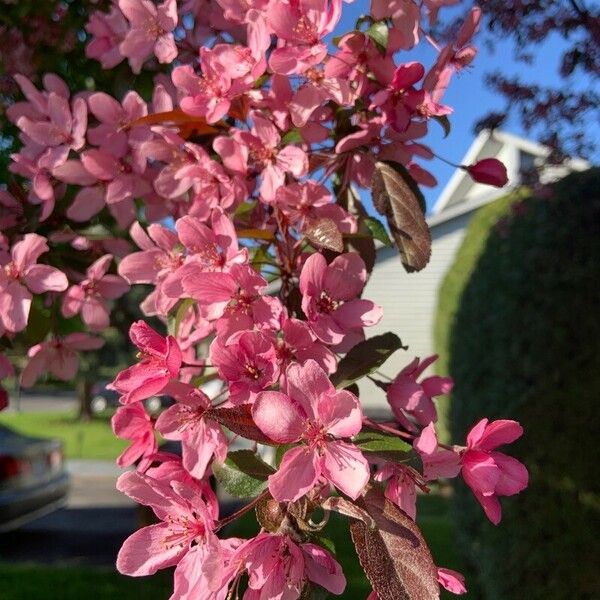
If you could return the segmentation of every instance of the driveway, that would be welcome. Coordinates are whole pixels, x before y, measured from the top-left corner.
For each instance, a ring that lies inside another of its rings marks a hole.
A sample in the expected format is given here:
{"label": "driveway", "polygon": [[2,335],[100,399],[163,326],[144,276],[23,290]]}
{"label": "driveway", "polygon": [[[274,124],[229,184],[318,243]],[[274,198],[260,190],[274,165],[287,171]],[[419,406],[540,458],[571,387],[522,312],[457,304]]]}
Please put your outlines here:
{"label": "driveway", "polygon": [[10,393],[9,404],[6,412],[61,412],[76,410],[78,406],[77,394],[73,391],[62,392],[47,392],[39,393],[22,391],[19,393]]}

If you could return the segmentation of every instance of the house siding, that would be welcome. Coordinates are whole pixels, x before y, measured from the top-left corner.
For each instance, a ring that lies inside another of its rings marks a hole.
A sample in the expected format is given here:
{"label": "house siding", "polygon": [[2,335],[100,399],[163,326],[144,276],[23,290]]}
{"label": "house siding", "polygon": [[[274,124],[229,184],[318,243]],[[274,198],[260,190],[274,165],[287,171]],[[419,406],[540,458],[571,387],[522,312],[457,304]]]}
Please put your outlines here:
{"label": "house siding", "polygon": [[[452,263],[465,234],[465,228],[476,211],[472,211],[432,227],[432,254],[430,262],[423,271],[411,274],[406,273],[401,264],[396,248],[383,248],[379,250],[375,267],[362,296],[372,300],[383,307],[384,317],[377,326],[370,328],[366,331],[368,337],[390,331],[396,333],[401,339],[403,344],[409,346],[407,351],[399,351],[386,362],[380,371],[393,378],[399,370],[416,356],[424,357],[434,353],[433,329],[439,286]],[[383,392],[367,379],[360,384],[361,401],[368,412],[376,413],[385,409],[385,401]]]}

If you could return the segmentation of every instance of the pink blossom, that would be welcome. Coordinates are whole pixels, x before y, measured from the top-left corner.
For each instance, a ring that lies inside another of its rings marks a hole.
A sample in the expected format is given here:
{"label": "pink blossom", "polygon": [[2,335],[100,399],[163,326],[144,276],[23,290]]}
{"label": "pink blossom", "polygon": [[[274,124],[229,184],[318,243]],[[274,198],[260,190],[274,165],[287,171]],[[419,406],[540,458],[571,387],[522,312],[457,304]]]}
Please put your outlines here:
{"label": "pink blossom", "polygon": [[441,478],[455,478],[460,472],[460,463],[461,459],[460,452],[460,448],[441,447],[438,443],[437,432],[436,434],[434,423],[429,423],[415,440],[413,444],[414,448],[419,452],[423,465],[423,476],[426,481],[430,481]]}
{"label": "pink blossom", "polygon": [[60,292],[65,290],[69,285],[65,274],[52,266],[37,264],[39,257],[49,250],[45,237],[32,233],[25,235],[23,239],[15,244],[11,250],[10,259],[5,256],[2,261],[0,272],[0,326],[10,332],[18,332],[24,330],[27,324],[33,294],[41,294],[48,291]]}
{"label": "pink blossom", "polygon": [[[285,373],[288,365],[294,362],[302,363],[309,359],[315,360],[323,370],[329,373],[335,372],[337,365],[337,360],[334,353],[317,339],[306,322],[293,318],[289,318],[282,312],[281,319],[281,327],[279,332],[272,331],[277,358],[281,374],[281,383],[285,383]],[[269,329],[264,331],[268,333]]]}
{"label": "pink blossom", "polygon": [[244,596],[245,600],[260,600],[267,597],[294,600],[300,597],[307,581],[314,583],[337,595],[342,594],[347,584],[340,565],[327,550],[315,544],[309,543],[299,543],[284,535],[264,532],[239,546],[231,560],[232,564],[240,564],[241,569],[247,571],[249,578],[248,585],[249,589]]}
{"label": "pink blossom", "polygon": [[348,253],[337,256],[329,266],[321,253],[315,253],[306,260],[300,275],[300,290],[302,294],[302,308],[314,333],[323,342],[338,347],[340,352],[346,351],[363,337],[363,327],[375,325],[382,318],[382,309],[371,301],[358,298],[365,284],[367,275],[364,261],[357,253]]}
{"label": "pink blossom", "polygon": [[88,22],[85,26],[86,31],[93,37],[86,46],[85,52],[87,57],[93,59],[98,60],[101,64],[103,69],[112,69],[123,60],[123,56],[120,51],[119,46],[125,37],[128,31],[128,27],[127,22],[122,13],[116,6],[112,6],[107,14],[99,11],[95,11],[91,14]]}
{"label": "pink blossom", "polygon": [[19,117],[16,124],[26,135],[30,139],[42,149],[52,148],[52,156],[56,158],[52,162],[56,163],[66,160],[69,150],[79,150],[85,145],[85,135],[87,127],[87,106],[83,98],[76,98],[70,107],[68,98],[52,91],[47,95],[46,106],[48,119],[32,119],[26,116]]}
{"label": "pink blossom", "polygon": [[465,594],[467,591],[464,576],[456,571],[446,568],[437,568],[437,578],[439,583],[449,592],[459,595]]}
{"label": "pink blossom", "polygon": [[143,472],[149,467],[152,461],[151,457],[157,452],[158,447],[154,432],[154,423],[141,402],[118,407],[111,420],[113,432],[117,437],[131,441],[129,447],[124,450],[117,459],[117,464],[122,467],[127,467],[139,460],[138,469]]}
{"label": "pink blossom", "polygon": [[265,201],[272,201],[278,188],[284,185],[286,172],[297,178],[306,174],[308,169],[308,160],[304,151],[299,147],[288,145],[280,148],[281,138],[274,124],[258,113],[254,112],[251,116],[253,121],[253,126],[250,132],[237,130],[234,134],[234,140],[223,137],[216,138],[214,144],[215,150],[222,156],[230,154],[229,149],[232,142],[242,145],[238,150],[238,157],[235,163],[225,163],[227,167],[238,172],[245,173],[249,169],[261,175],[260,194]]}
{"label": "pink blossom", "polygon": [[195,493],[193,487],[188,488],[185,484],[176,480],[169,485],[137,472],[127,472],[120,476],[117,482],[117,489],[126,494],[138,503],[152,508],[160,523],[140,529],[126,539],[118,554],[116,566],[120,573],[135,576],[151,575],[160,569],[176,565],[193,549],[191,544],[195,544],[196,559],[201,563],[215,545],[218,549],[218,541],[212,532],[214,522],[209,510],[200,496]]}
{"label": "pink blossom", "polygon": [[119,46],[120,51],[124,56],[129,58],[133,73],[139,73],[142,63],[149,55],[154,54],[160,63],[169,64],[176,58],[178,53],[174,37],[172,32],[176,28],[178,20],[176,0],[166,0],[157,6],[149,0],[119,0],[119,7],[130,23],[131,28]]}
{"label": "pink blossom", "polygon": [[227,453],[228,441],[220,425],[205,416],[206,410],[211,407],[210,400],[204,393],[190,385],[174,382],[169,385],[168,393],[176,398],[176,403],[164,411],[159,417],[156,424],[156,428],[165,439],[182,441],[182,450],[183,466],[195,478],[202,479],[213,456],[220,462],[224,461]]}
{"label": "pink blossom", "polygon": [[417,501],[415,481],[409,469],[399,464],[387,463],[378,469],[374,476],[374,480],[380,482],[387,481],[385,492],[385,497],[395,504],[414,520],[416,519],[416,499]]}
{"label": "pink blossom", "polygon": [[80,313],[85,324],[93,331],[101,331],[110,325],[108,300],[116,299],[123,295],[129,288],[126,282],[119,276],[106,273],[113,259],[112,254],[107,254],[95,261],[86,271],[86,277],[78,284],[70,287],[63,298],[62,313],[64,317],[69,318]]}
{"label": "pink blossom", "polygon": [[130,254],[123,259],[119,265],[118,270],[119,274],[130,284],[154,284],[155,289],[141,306],[145,314],[155,314],[159,308],[166,310],[170,309],[176,301],[166,297],[162,290],[162,284],[169,275],[174,272],[184,263],[185,257],[176,233],[160,224],[150,224],[147,234],[137,221],[130,229],[130,235],[141,250]]}
{"label": "pink blossom", "polygon": [[148,114],[147,106],[143,99],[135,91],[131,91],[126,94],[121,103],[104,92],[97,92],[89,96],[87,100],[90,111],[100,123],[98,125],[88,130],[88,138],[91,144],[99,146],[101,150],[107,150],[115,156],[121,158],[129,151],[130,141],[132,146],[139,145],[152,135],[148,126],[132,125],[139,119]]}
{"label": "pink blossom", "polygon": [[270,6],[267,16],[269,24],[279,39],[287,41],[285,46],[276,48],[271,55],[269,65],[275,73],[289,75],[302,72],[308,68],[323,61],[327,54],[327,46],[320,40],[326,35],[331,32],[339,20],[341,12],[341,0],[300,0],[292,2],[278,2]]}
{"label": "pink blossom", "polygon": [[67,335],[63,338],[57,337],[33,346],[28,352],[29,361],[21,373],[21,385],[26,388],[33,386],[43,373],[48,372],[58,379],[68,381],[75,377],[79,364],[78,351],[95,350],[100,348],[104,343],[103,339],[80,332]]}
{"label": "pink blossom", "polygon": [[437,355],[433,355],[422,360],[416,358],[408,365],[402,369],[387,390],[387,398],[396,417],[403,424],[407,415],[414,417],[418,423],[424,426],[437,420],[437,411],[432,399],[437,396],[447,394],[452,390],[453,382],[450,377],[431,376],[423,379],[419,382],[416,381],[428,367],[437,359]]}
{"label": "pink blossom", "polygon": [[266,389],[276,382],[279,375],[275,349],[270,339],[258,331],[240,331],[225,340],[219,336],[212,343],[210,349],[210,361],[218,370],[220,376],[228,382],[230,399],[233,403],[238,404],[253,400],[259,392]]}
{"label": "pink blossom", "polygon": [[321,476],[354,500],[358,497],[369,480],[370,473],[368,464],[358,447],[339,439],[355,436],[362,429],[362,412],[358,399],[347,390],[337,391],[315,361],[307,360],[303,365],[293,364],[288,367],[286,374],[287,394],[268,391],[258,395],[252,408],[252,415],[257,426],[270,438],[280,444],[303,443],[285,452],[278,471],[269,477],[269,490],[274,498],[280,501],[295,501],[315,487]]}
{"label": "pink blossom", "polygon": [[139,363],[120,372],[112,384],[115,390],[122,394],[121,401],[126,404],[143,400],[161,392],[172,379],[177,377],[181,364],[181,352],[176,341],[172,336],[162,337],[143,321],[138,321],[130,327],[130,339],[140,351],[141,359]]}
{"label": "pink blossom", "polygon": [[303,183],[295,183],[279,188],[274,199],[276,203],[294,226],[301,232],[307,229],[315,222],[322,218],[332,219],[341,233],[355,233],[357,229],[356,218],[341,207],[333,202],[331,194],[327,188],[314,181],[310,180]]}
{"label": "pink blossom", "polygon": [[496,447],[512,442],[522,436],[523,429],[516,421],[508,420],[497,420],[489,423],[487,419],[482,419],[473,428],[467,436],[467,447],[462,456],[462,476],[482,506],[489,520],[496,525],[501,521],[501,507],[498,497],[514,495],[526,488],[528,483],[528,472],[524,465],[517,460],[500,452],[494,451]]}
{"label": "pink blossom", "polygon": [[388,47],[388,53],[399,49],[409,50],[415,46],[419,41],[420,21],[420,7],[412,0],[371,0],[371,16],[377,21],[390,17],[394,27],[390,29]]}
{"label": "pink blossom", "polygon": [[494,158],[485,158],[465,168],[473,180],[479,183],[490,185],[497,187],[504,187],[508,182],[508,178],[506,166],[500,161]]}
{"label": "pink blossom", "polygon": [[264,295],[268,284],[264,278],[248,265],[232,264],[228,273],[219,272],[190,273],[183,278],[182,285],[186,294],[197,301],[200,306],[204,308],[206,318],[216,321],[218,335],[226,339],[232,334],[240,330],[269,327],[273,329],[277,329],[282,309],[279,299]]}

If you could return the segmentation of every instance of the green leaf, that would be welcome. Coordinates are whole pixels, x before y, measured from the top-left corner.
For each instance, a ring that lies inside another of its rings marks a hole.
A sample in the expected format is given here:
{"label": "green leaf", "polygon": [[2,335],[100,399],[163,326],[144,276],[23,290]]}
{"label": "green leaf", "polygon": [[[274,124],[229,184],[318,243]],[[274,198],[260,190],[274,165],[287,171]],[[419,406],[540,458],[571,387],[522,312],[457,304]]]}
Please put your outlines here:
{"label": "green leaf", "polygon": [[443,129],[444,133],[444,137],[446,137],[450,134],[451,130],[451,124],[449,119],[447,115],[441,115],[439,116],[433,116],[433,119],[439,123]]}
{"label": "green leaf", "polygon": [[382,243],[387,246],[392,246],[392,242],[383,224],[379,220],[372,217],[367,217],[362,219],[370,231],[374,239],[376,239]]}
{"label": "green leaf", "polygon": [[357,344],[339,362],[337,371],[331,377],[332,382],[339,388],[346,388],[359,379],[377,370],[394,352],[404,347],[401,342],[400,338],[394,334],[390,332],[381,335],[375,336]]}
{"label": "green leaf", "polygon": [[168,330],[170,335],[177,336],[179,332],[179,330],[181,323],[187,312],[190,307],[194,305],[195,301],[191,298],[187,298],[182,300],[174,316],[169,315],[168,322]]}
{"label": "green leaf", "polygon": [[294,128],[287,132],[283,137],[281,141],[282,145],[286,145],[298,143],[303,143],[304,141],[300,132],[298,128]]}
{"label": "green leaf", "polygon": [[52,326],[52,322],[50,310],[43,306],[43,302],[41,296],[36,296],[31,304],[27,326],[24,336],[28,344],[34,345],[43,341],[51,330]]}
{"label": "green leaf", "polygon": [[386,54],[387,50],[389,35],[389,29],[385,21],[378,21],[371,24],[366,33],[375,43],[382,54]]}
{"label": "green leaf", "polygon": [[233,496],[240,498],[251,498],[256,496],[266,489],[268,476],[274,473],[274,469],[264,462],[252,450],[240,450],[229,453],[224,463],[213,463],[212,468],[216,479],[226,492]]}
{"label": "green leaf", "polygon": [[392,434],[387,434],[378,431],[366,429],[362,431],[353,438],[353,442],[364,451],[371,452],[386,451],[404,452],[409,452],[413,449],[410,444],[399,437]]}

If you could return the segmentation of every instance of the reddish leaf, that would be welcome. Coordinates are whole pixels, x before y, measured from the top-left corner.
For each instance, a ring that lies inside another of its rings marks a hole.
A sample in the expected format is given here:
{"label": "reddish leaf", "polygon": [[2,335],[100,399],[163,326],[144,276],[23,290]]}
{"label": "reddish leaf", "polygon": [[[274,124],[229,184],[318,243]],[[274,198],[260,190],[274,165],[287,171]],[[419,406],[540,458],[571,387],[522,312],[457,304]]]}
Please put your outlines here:
{"label": "reddish leaf", "polygon": [[384,497],[379,488],[373,487],[357,503],[369,513],[378,527],[372,529],[361,520],[353,521],[349,527],[361,565],[380,600],[433,600],[439,598],[439,586],[437,580],[437,570],[429,550],[416,523],[394,504]]}
{"label": "reddish leaf", "polygon": [[316,246],[326,248],[339,253],[343,252],[344,249],[342,235],[335,222],[329,218],[321,218],[308,223],[303,232],[307,239]]}
{"label": "reddish leaf", "polygon": [[216,421],[231,431],[247,439],[255,441],[260,443],[273,445],[273,441],[268,438],[255,424],[252,418],[250,405],[242,405],[232,408],[217,408],[208,410],[206,414],[207,417]]}
{"label": "reddish leaf", "polygon": [[373,203],[380,214],[386,216],[391,232],[400,252],[402,262],[407,272],[421,271],[429,262],[431,251],[431,234],[425,218],[422,196],[417,186],[408,173],[399,165],[395,168],[385,162],[377,162],[372,181],[372,189]]}

